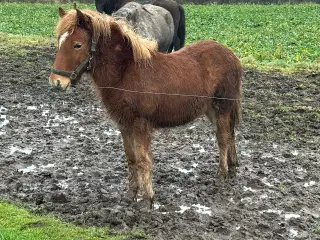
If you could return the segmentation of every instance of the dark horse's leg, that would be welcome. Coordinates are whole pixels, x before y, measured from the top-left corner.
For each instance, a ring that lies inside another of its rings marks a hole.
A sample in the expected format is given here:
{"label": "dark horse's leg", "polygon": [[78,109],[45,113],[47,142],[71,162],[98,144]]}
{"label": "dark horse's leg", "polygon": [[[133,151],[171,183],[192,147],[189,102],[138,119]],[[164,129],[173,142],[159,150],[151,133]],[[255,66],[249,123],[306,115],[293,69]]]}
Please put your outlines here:
{"label": "dark horse's leg", "polygon": [[129,172],[129,193],[134,200],[136,200],[138,192],[141,191],[143,199],[147,203],[149,208],[152,207],[154,195],[152,183],[152,160],[150,148],[151,142],[151,135],[152,129],[147,121],[139,119],[135,121],[133,125],[125,129],[121,129],[122,135],[123,137],[125,150],[128,162]]}
{"label": "dark horse's leg", "polygon": [[173,51],[174,45],[172,42],[167,51],[167,53],[171,53]]}
{"label": "dark horse's leg", "polygon": [[181,43],[179,42],[181,42],[178,36],[176,36],[173,40],[173,42],[172,47],[173,47],[175,51],[177,51],[182,48],[181,45]]}

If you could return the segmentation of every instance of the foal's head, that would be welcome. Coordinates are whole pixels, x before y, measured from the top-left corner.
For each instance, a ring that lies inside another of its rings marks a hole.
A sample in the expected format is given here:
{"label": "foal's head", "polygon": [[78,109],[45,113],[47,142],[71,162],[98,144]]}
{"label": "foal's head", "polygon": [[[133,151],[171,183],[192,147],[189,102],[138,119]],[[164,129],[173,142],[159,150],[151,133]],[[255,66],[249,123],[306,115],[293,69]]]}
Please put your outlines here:
{"label": "foal's head", "polygon": [[80,11],[78,10],[71,10],[72,14],[66,12],[61,8],[59,8],[60,21],[57,26],[58,42],[58,50],[51,74],[49,80],[52,85],[60,88],[65,89],[74,84],[80,78],[82,73],[87,70],[91,63],[91,59],[90,52],[95,49],[91,42],[92,34],[92,24],[89,18]]}
{"label": "foal's head", "polygon": [[144,63],[150,61],[152,54],[156,51],[157,47],[156,42],[144,39],[137,35],[128,24],[124,22],[91,10],[85,10],[81,11],[77,9],[73,9],[67,12],[60,8],[59,10],[60,20],[57,25],[58,45],[58,50],[51,74],[49,80],[52,85],[64,89],[74,86],[81,76],[83,72],[88,71],[93,67],[100,68],[104,66],[96,66],[94,63],[120,65],[123,59],[129,59],[137,63]]}

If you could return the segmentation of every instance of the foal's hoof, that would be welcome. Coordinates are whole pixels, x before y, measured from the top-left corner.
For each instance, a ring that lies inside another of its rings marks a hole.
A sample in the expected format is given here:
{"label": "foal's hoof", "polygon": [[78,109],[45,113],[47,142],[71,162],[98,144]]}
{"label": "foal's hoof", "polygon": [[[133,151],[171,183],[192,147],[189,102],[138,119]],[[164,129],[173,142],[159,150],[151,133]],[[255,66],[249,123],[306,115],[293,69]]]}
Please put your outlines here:
{"label": "foal's hoof", "polygon": [[127,196],[130,200],[131,199],[132,202],[137,202],[137,191],[134,191],[130,190],[127,192]]}
{"label": "foal's hoof", "polygon": [[220,181],[225,181],[228,177],[228,169],[223,169],[219,168],[218,171],[218,173],[217,174]]}
{"label": "foal's hoof", "polygon": [[132,204],[132,207],[141,212],[148,212],[152,210],[153,208],[153,200],[145,199],[143,199],[139,200],[138,198],[138,201]]}
{"label": "foal's hoof", "polygon": [[233,167],[229,167],[228,173],[228,177],[231,178],[237,177],[236,176],[237,170],[236,166],[231,166]]}

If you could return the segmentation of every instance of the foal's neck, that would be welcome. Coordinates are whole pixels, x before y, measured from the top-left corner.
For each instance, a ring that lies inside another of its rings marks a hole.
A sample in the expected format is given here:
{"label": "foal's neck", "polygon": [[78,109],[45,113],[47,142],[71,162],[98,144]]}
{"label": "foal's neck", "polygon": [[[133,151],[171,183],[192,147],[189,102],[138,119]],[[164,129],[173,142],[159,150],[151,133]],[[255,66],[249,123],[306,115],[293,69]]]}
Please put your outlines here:
{"label": "foal's neck", "polygon": [[125,62],[108,62],[106,59],[105,62],[102,58],[102,60],[96,62],[93,67],[92,77],[97,87],[115,87],[120,85],[118,84],[121,84],[124,73],[126,69],[127,63]]}
{"label": "foal's neck", "polygon": [[117,47],[105,45],[100,45],[100,48],[96,55],[93,63],[93,67],[92,76],[97,87],[116,87],[120,85],[127,68],[132,62],[131,57],[129,52],[122,47],[122,52],[116,51]]}

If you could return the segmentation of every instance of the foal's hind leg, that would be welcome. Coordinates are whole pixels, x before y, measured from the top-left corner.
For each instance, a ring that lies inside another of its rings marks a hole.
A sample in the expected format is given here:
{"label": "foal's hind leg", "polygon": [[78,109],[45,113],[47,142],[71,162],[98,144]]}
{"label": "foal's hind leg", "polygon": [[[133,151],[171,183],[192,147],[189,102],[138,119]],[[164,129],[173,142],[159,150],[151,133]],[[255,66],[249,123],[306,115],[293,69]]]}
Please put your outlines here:
{"label": "foal's hind leg", "polygon": [[228,117],[226,116],[222,116],[218,115],[218,118],[216,115],[214,109],[210,106],[206,112],[206,115],[212,124],[215,125],[215,130],[217,138],[219,149],[219,166],[218,173],[222,178],[226,178],[228,174],[228,167],[230,167],[229,162],[229,149],[230,151],[229,144],[229,134],[230,136]]}
{"label": "foal's hind leg", "polygon": [[228,155],[229,151],[230,135],[230,123],[229,125],[230,119],[230,115],[228,114],[224,114],[226,115],[218,115],[216,118],[217,131],[216,133],[220,152],[219,155],[219,168],[218,173],[220,177],[224,179],[227,178],[228,174]]}
{"label": "foal's hind leg", "polygon": [[234,175],[236,172],[236,167],[240,166],[239,165],[237,160],[236,151],[235,140],[235,136],[234,125],[233,127],[231,123],[230,132],[230,138],[228,152],[228,163],[229,171],[233,173]]}

